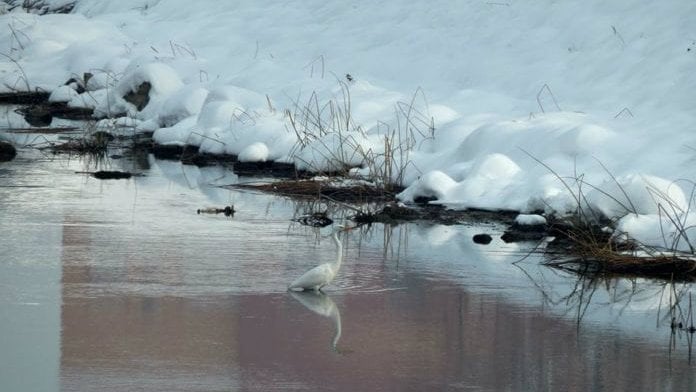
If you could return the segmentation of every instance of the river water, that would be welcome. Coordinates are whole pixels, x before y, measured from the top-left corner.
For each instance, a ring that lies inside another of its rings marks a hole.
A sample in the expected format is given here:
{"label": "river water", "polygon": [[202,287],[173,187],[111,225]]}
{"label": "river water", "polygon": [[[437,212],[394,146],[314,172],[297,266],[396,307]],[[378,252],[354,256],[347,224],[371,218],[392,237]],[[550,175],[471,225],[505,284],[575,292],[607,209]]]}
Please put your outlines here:
{"label": "river water", "polygon": [[[496,225],[441,225],[421,222],[396,226],[376,225],[342,234],[345,258],[338,277],[322,294],[288,293],[285,288],[297,276],[318,263],[337,257],[329,228],[318,230],[290,221],[305,205],[264,194],[226,189],[218,186],[249,181],[222,167],[198,168],[168,161],[119,159],[96,163],[87,159],[47,156],[25,148],[14,161],[0,164],[0,391],[416,391],[433,390],[516,391],[579,390],[616,391],[696,390],[690,335],[670,328],[669,302],[681,295],[681,311],[687,313],[690,285],[621,279],[592,281],[541,266],[538,253],[525,258],[532,245],[509,245],[497,240],[487,246],[474,244],[470,238],[477,233],[501,234]],[[144,175],[127,180],[102,181],[74,172],[94,170],[106,163],[110,168],[140,172]],[[238,211],[233,217],[195,213],[198,208],[231,205]]]}

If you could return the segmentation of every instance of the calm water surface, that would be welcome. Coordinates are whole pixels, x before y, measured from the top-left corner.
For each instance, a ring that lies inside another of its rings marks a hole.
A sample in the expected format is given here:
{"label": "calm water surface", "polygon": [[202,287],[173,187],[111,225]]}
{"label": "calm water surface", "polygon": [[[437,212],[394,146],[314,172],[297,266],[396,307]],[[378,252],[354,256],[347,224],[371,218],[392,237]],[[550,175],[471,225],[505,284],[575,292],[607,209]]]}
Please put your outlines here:
{"label": "calm water surface", "polygon": [[[202,169],[173,162],[112,160],[112,169],[139,170],[145,175],[131,180],[101,181],[74,172],[96,169],[89,161],[47,157],[25,149],[14,162],[0,164],[0,391],[399,391],[454,390],[494,391],[617,390],[696,390],[689,336],[670,333],[668,308],[671,297],[688,298],[691,287],[636,280],[588,281],[540,266],[537,255],[512,265],[529,251],[529,247],[495,242],[486,247],[471,243],[473,233],[499,233],[499,226],[413,224],[348,232],[343,236],[345,259],[338,277],[321,295],[285,292],[288,282],[317,263],[337,256],[328,229],[316,230],[290,222],[303,207],[285,199],[217,187],[247,180],[223,168]],[[195,214],[198,208],[233,204],[238,211],[234,217]]]}

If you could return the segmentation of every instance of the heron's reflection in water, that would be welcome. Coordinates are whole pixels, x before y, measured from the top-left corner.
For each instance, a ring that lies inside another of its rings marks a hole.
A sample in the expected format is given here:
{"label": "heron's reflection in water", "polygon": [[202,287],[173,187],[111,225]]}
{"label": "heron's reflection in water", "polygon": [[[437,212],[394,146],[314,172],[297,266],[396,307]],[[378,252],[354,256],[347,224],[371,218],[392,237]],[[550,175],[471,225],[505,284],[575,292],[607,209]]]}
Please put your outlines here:
{"label": "heron's reflection in water", "polygon": [[348,352],[347,350],[340,350],[337,346],[339,340],[341,336],[341,316],[338,308],[332,299],[327,295],[320,291],[290,291],[291,296],[298,301],[308,309],[317,314],[329,318],[334,321],[335,332],[331,344],[332,350],[340,354],[344,354]]}

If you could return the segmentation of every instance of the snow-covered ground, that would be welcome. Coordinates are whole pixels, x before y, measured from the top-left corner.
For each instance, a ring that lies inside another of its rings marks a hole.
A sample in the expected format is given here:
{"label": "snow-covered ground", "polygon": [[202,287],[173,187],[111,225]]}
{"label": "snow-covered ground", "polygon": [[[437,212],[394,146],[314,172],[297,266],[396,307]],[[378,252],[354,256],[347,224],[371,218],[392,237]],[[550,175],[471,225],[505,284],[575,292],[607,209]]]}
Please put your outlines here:
{"label": "snow-covered ground", "polygon": [[[696,2],[680,0],[649,1],[528,1],[438,0],[426,2],[391,0],[386,2],[317,0],[289,1],[78,0],[71,14],[37,15],[14,9],[0,17],[0,68],[0,90],[39,88],[55,91],[53,100],[69,100],[72,105],[93,107],[99,113],[128,112],[141,129],[152,129],[159,143],[192,144],[207,152],[236,154],[248,161],[280,160],[319,170],[345,163],[364,167],[354,172],[399,182],[409,187],[400,196],[405,202],[424,195],[456,208],[573,211],[580,195],[604,214],[621,219],[620,228],[654,245],[674,244],[674,223],[687,229],[696,218],[690,214],[696,152]],[[153,84],[149,104],[140,112],[121,97],[145,80]],[[72,77],[81,78],[86,71],[92,74],[82,95],[59,87]],[[66,0],[45,0],[45,5],[64,6]],[[688,248],[683,238],[677,247]]]}

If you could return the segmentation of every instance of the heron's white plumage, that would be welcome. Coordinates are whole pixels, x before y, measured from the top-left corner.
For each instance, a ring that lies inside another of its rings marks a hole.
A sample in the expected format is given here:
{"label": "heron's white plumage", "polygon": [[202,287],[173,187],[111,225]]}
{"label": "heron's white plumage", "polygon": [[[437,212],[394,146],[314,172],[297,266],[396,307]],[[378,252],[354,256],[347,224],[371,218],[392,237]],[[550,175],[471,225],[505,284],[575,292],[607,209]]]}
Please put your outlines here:
{"label": "heron's white plumage", "polygon": [[313,290],[317,291],[332,281],[335,277],[340,267],[342,260],[342,245],[337,235],[337,232],[334,232],[332,237],[337,247],[337,258],[335,262],[322,264],[315,267],[306,272],[290,284],[288,289],[293,290],[299,289],[306,290]]}

